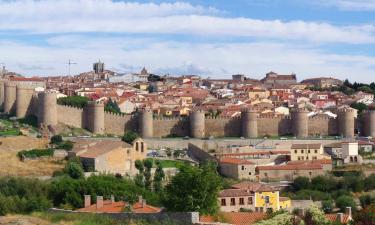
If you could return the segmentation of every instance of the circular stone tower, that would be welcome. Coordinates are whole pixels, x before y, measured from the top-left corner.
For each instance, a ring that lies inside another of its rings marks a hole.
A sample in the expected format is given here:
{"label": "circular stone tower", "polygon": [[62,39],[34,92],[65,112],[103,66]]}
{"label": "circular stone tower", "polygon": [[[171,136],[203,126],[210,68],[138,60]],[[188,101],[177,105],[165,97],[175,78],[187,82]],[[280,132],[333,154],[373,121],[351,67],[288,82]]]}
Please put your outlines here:
{"label": "circular stone tower", "polygon": [[190,122],[190,131],[191,137],[196,138],[204,138],[205,136],[205,112],[202,110],[195,110],[193,111],[192,111],[189,118]]}
{"label": "circular stone tower", "polygon": [[104,113],[104,105],[105,104],[92,101],[91,100],[86,107],[87,111],[87,115],[86,126],[88,130],[95,134],[103,134],[105,130]]}
{"label": "circular stone tower", "polygon": [[339,134],[340,135],[345,138],[352,138],[354,137],[355,121],[355,110],[352,108],[343,108],[345,109],[340,109],[337,111],[338,121],[337,119],[338,124],[338,128]]}
{"label": "circular stone tower", "polygon": [[246,138],[254,138],[258,137],[258,112],[255,110],[248,109],[244,109],[241,113],[242,123],[242,136]]}
{"label": "circular stone tower", "polygon": [[363,115],[364,115],[364,117],[362,121],[362,127],[364,128],[363,131],[363,135],[368,136],[375,137],[375,110],[367,110],[369,111],[365,111]]}
{"label": "circular stone tower", "polygon": [[142,138],[152,138],[153,136],[153,113],[152,109],[145,109],[141,111],[140,116],[139,124],[140,132]]}
{"label": "circular stone tower", "polygon": [[306,109],[294,109],[291,111],[292,127],[292,134],[297,137],[302,138],[308,137],[308,115],[309,111]]}
{"label": "circular stone tower", "polygon": [[5,82],[2,80],[0,80],[0,108],[2,108],[3,110],[4,104],[4,90]]}
{"label": "circular stone tower", "polygon": [[[39,124],[50,125],[57,125],[57,94],[52,92],[40,92],[38,96],[38,122]],[[63,115],[66,116],[71,116],[69,115]]]}
{"label": "circular stone tower", "polygon": [[35,93],[34,88],[23,87],[19,85],[17,85],[16,92],[16,108],[15,106],[16,116],[18,118],[23,118],[29,114],[31,110],[32,105],[32,101],[34,93]]}
{"label": "circular stone tower", "polygon": [[8,114],[14,114],[15,112],[16,93],[16,86],[14,83],[7,82],[4,86],[4,112]]}

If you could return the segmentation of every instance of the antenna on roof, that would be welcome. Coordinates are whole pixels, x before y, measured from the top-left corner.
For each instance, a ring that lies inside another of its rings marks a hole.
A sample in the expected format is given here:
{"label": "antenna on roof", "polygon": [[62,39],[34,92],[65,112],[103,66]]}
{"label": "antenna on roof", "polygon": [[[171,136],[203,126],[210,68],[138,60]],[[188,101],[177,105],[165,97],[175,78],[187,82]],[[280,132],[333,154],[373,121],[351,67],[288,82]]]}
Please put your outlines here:
{"label": "antenna on roof", "polygon": [[78,63],[72,62],[69,58],[68,63],[65,64],[68,64],[68,73],[70,77],[71,75],[71,65],[77,64]]}

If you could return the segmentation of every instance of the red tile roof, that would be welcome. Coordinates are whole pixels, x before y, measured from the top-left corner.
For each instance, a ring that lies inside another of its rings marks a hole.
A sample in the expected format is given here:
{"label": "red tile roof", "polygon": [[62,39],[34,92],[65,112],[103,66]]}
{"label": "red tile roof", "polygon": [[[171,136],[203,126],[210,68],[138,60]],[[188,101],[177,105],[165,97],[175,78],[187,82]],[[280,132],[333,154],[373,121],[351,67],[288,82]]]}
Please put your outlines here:
{"label": "red tile roof", "polygon": [[[266,218],[266,214],[265,213],[251,212],[222,212],[221,214],[226,222],[230,224],[239,225],[250,225],[255,223],[258,221]],[[210,216],[201,216],[200,218],[200,222],[211,223],[215,222],[216,220],[214,217]]]}
{"label": "red tile roof", "polygon": [[[99,208],[97,208],[96,204],[93,204],[85,208],[78,209],[77,211],[84,212],[97,212],[104,213],[102,212],[111,213],[120,213],[124,211],[124,207],[129,204],[123,201],[115,202],[110,201],[112,200],[105,200],[103,203],[103,207]],[[138,202],[136,202],[132,207],[132,212],[137,213],[156,213],[161,211],[161,209],[157,207],[152,206]]]}
{"label": "red tile roof", "polygon": [[242,189],[225,189],[223,190],[219,193],[219,197],[234,197],[247,196],[251,196],[255,195],[248,190]]}
{"label": "red tile roof", "polygon": [[[333,222],[337,221],[337,214],[327,214],[325,215],[327,219]],[[350,220],[351,219],[348,214],[344,214],[343,216],[343,220],[342,222],[343,224],[347,224]]]}
{"label": "red tile roof", "polygon": [[30,78],[20,77],[10,77],[10,80],[13,81],[29,81],[38,82],[42,82],[45,81],[41,78],[34,77]]}
{"label": "red tile roof", "polygon": [[319,170],[323,169],[322,165],[320,164],[290,164],[292,165],[284,164],[286,165],[282,165],[264,166],[259,166],[256,168],[260,171],[265,170]]}
{"label": "red tile roof", "polygon": [[236,158],[232,158],[226,157],[227,158],[222,158],[220,161],[220,163],[227,164],[245,165],[250,165],[255,163],[249,161]]}

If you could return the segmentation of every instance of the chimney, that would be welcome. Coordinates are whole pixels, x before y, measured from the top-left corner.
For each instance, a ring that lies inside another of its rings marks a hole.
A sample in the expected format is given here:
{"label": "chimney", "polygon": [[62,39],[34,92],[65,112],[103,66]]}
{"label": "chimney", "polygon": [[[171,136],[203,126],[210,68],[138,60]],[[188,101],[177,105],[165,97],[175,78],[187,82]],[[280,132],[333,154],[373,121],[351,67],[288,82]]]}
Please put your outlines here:
{"label": "chimney", "polygon": [[343,223],[344,218],[343,213],[337,213],[336,221],[342,223]]}
{"label": "chimney", "polygon": [[141,203],[143,202],[143,200],[142,196],[138,196],[138,202]]}
{"label": "chimney", "polygon": [[96,207],[97,209],[102,208],[104,203],[103,200],[103,196],[97,196],[96,203]]}
{"label": "chimney", "polygon": [[91,195],[84,195],[84,206],[85,208],[91,206]]}
{"label": "chimney", "polygon": [[145,207],[147,203],[145,199],[143,199],[142,204],[142,208],[144,208]]}
{"label": "chimney", "polygon": [[346,214],[350,217],[348,218],[352,218],[352,208],[350,207],[346,207]]}
{"label": "chimney", "polygon": [[115,200],[114,195],[111,195],[111,203],[115,202]]}

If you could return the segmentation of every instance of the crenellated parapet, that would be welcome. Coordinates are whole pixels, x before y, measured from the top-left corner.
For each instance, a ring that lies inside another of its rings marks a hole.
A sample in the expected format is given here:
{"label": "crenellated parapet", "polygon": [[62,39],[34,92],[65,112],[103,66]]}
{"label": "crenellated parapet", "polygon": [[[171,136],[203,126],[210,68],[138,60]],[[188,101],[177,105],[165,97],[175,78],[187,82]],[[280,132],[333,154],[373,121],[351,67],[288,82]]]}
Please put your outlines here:
{"label": "crenellated parapet", "polygon": [[243,109],[241,113],[242,123],[242,136],[246,138],[254,138],[258,137],[258,119],[259,115],[258,111],[251,109]]}
{"label": "crenellated parapet", "polygon": [[309,133],[308,127],[308,120],[309,122],[308,115],[309,111],[307,109],[301,108],[295,108],[291,110],[291,120],[292,134],[297,137],[303,138],[308,137]]}
{"label": "crenellated parapet", "polygon": [[205,136],[205,111],[203,110],[195,110],[191,111],[189,116],[190,128],[190,136],[194,138],[204,138]]}
{"label": "crenellated parapet", "polygon": [[88,130],[95,134],[104,134],[105,132],[104,113],[104,104],[100,102],[90,101],[87,105],[84,110],[86,115],[86,121],[85,123]]}
{"label": "crenellated parapet", "polygon": [[354,137],[355,123],[355,109],[351,108],[343,108],[337,110],[337,115],[338,121],[337,119],[338,127],[338,134],[345,138],[352,138]]}

